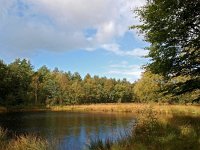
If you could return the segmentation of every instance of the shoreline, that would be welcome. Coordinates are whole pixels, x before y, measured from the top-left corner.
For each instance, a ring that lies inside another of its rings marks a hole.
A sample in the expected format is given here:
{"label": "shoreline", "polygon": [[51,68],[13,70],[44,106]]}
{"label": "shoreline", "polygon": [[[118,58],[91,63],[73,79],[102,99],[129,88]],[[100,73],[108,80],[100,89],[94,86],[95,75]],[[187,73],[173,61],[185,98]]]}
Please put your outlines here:
{"label": "shoreline", "polygon": [[54,112],[58,111],[75,112],[110,112],[129,113],[134,113],[139,114],[141,113],[148,108],[152,108],[154,112],[155,112],[159,114],[191,114],[196,115],[200,114],[200,105],[167,105],[161,104],[163,105],[155,104],[147,104],[129,103],[110,103],[106,104],[95,104],[79,105],[75,105],[55,106],[46,106],[48,107],[40,106],[31,106],[33,107],[28,106],[23,108],[24,107],[18,108],[20,107],[14,107],[8,108],[0,106],[0,113],[13,112],[29,112],[46,111],[50,111]]}

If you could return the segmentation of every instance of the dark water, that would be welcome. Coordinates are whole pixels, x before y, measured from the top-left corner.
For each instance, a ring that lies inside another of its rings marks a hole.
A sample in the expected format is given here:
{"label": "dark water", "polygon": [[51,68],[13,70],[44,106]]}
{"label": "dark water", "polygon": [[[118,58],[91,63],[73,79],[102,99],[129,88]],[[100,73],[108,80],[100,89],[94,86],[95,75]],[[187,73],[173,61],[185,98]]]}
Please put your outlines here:
{"label": "dark water", "polygon": [[134,116],[130,114],[108,113],[90,113],[68,112],[17,112],[11,113],[0,114],[0,126],[16,133],[16,134],[20,134],[29,133],[38,135],[43,137],[49,140],[56,139],[59,141],[58,147],[62,150],[65,149],[71,149],[75,150],[84,149],[90,140],[98,137],[102,139],[107,139],[105,138],[110,137],[114,139],[120,135],[124,136],[122,135],[128,130],[129,130],[134,122]]}

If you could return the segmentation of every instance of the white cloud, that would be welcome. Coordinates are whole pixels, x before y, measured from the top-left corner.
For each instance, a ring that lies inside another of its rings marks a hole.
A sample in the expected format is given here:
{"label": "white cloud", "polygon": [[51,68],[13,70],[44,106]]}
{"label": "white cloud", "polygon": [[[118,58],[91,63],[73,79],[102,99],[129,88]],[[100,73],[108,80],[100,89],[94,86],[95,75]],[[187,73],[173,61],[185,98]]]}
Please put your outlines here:
{"label": "white cloud", "polygon": [[140,78],[141,77],[141,73],[144,71],[141,67],[140,65],[134,65],[130,64],[126,61],[123,61],[117,64],[112,64],[107,67],[107,71],[108,70],[105,74],[106,75],[110,75],[114,77],[122,79],[122,78],[126,78],[128,81],[133,82]]}
{"label": "white cloud", "polygon": [[120,49],[120,45],[116,44],[105,44],[101,46],[104,50],[111,52],[117,55],[125,56],[129,56],[142,57],[147,55],[148,53],[148,51],[140,48],[132,49],[134,50],[128,50],[130,51]]}
{"label": "white cloud", "polygon": [[[55,0],[1,0],[0,3],[0,51],[4,51],[8,50],[18,52],[19,50],[24,51],[32,51],[42,49],[56,51],[61,51],[81,48],[82,49],[91,49],[115,41],[115,38],[122,36],[128,31],[128,26],[139,22],[138,20],[133,18],[133,12],[130,11],[135,7],[143,5],[145,0]],[[84,37],[84,31],[91,28],[96,30],[95,36],[90,37]],[[140,50],[132,50],[134,51],[125,52],[120,55],[131,55],[133,56],[138,54]],[[122,53],[120,51],[116,50],[116,54]]]}

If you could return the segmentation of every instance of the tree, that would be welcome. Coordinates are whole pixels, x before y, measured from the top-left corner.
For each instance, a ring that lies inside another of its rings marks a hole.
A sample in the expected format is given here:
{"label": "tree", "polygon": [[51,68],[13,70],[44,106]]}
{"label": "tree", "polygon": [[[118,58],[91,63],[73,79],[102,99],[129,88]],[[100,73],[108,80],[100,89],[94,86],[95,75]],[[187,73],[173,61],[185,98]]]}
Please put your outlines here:
{"label": "tree", "polygon": [[76,104],[97,103],[120,102],[130,102],[133,97],[133,85],[125,79],[122,80],[108,79],[106,77],[102,77],[96,76],[92,77],[89,73],[82,79],[78,72],[73,73],[60,71],[56,67],[52,72],[45,66],[43,66],[36,71],[34,71],[32,66],[30,62],[25,59],[21,60],[17,58],[15,61],[7,65],[2,61],[0,61],[0,105],[14,105],[29,104],[33,105],[42,104],[53,105]]}
{"label": "tree", "polygon": [[82,81],[81,75],[77,72],[76,71],[73,75],[72,73],[71,79],[72,77],[72,80]]}
{"label": "tree", "polygon": [[[87,74],[84,79],[83,86],[84,84],[84,98],[87,102],[92,103],[90,102],[94,101],[95,98],[94,97],[95,96],[93,84],[93,80],[91,76],[89,75],[91,74]],[[94,96],[93,95],[94,93]]]}
{"label": "tree", "polygon": [[134,92],[136,95],[139,102],[155,102],[162,101],[161,98],[163,98],[163,94],[161,93],[161,89],[162,89],[165,83],[163,77],[157,74],[152,74],[152,73],[147,71],[143,73],[141,79],[137,81],[134,87]]}
{"label": "tree", "polygon": [[28,100],[30,100],[31,86],[30,86],[31,84],[33,72],[33,68],[30,62],[25,59],[21,60],[20,59],[16,59],[14,62],[8,65],[9,72],[8,74],[10,82],[9,85],[10,89],[9,90],[9,94],[7,95],[8,103],[13,104],[11,105],[16,105],[24,103],[28,103]]}
{"label": "tree", "polygon": [[45,87],[49,87],[47,85],[48,80],[52,79],[51,78],[51,75],[50,70],[45,66],[43,66],[39,68],[35,73],[38,77],[38,82],[36,79],[36,83],[33,83],[33,85],[37,84],[39,85],[33,86],[33,89],[35,92],[36,88],[35,90],[36,86],[38,90],[37,89],[38,93],[37,94],[38,102],[42,104],[45,104],[47,99],[48,99],[48,88]]}
{"label": "tree", "polygon": [[70,99],[69,104],[77,104],[84,103],[83,98],[83,86],[82,86],[80,81],[78,80],[74,80],[72,83],[71,87],[70,88]]}
{"label": "tree", "polygon": [[104,95],[105,99],[105,102],[115,102],[115,100],[114,93],[115,95],[114,87],[115,85],[113,80],[111,79],[104,78],[104,93],[105,97]]}
{"label": "tree", "polygon": [[46,93],[46,103],[50,105],[54,105],[59,103],[59,96],[60,92],[59,85],[53,73],[51,73],[49,77],[48,75],[48,78],[45,79],[44,87],[43,88],[45,89]]}
{"label": "tree", "polygon": [[32,77],[32,79],[31,86],[35,101],[35,105],[36,104],[38,103],[38,98],[39,84],[40,84],[39,81],[39,76],[37,72],[35,72]]}
{"label": "tree", "polygon": [[194,91],[200,88],[200,37],[200,1],[198,0],[147,0],[147,4],[136,11],[140,18],[143,24],[136,26],[132,26],[132,28],[136,28],[140,30],[141,33],[143,33],[146,41],[151,43],[150,47],[148,47],[149,51],[148,57],[152,58],[151,63],[147,64],[147,69],[150,69],[154,73],[160,74],[169,79],[179,76],[190,76],[191,78],[185,82],[178,84],[173,87],[169,87],[174,89],[178,86],[180,90],[174,94],[181,94]]}
{"label": "tree", "polygon": [[10,82],[8,74],[8,68],[6,64],[4,64],[4,63],[1,59],[0,62],[0,104],[5,104],[5,98],[9,91],[9,84]]}
{"label": "tree", "polygon": [[63,103],[63,102],[67,102],[68,104],[69,98],[69,81],[66,75],[65,75],[61,72],[57,72],[55,73],[54,74],[55,78],[57,82],[59,89],[58,100],[60,105],[64,104]]}

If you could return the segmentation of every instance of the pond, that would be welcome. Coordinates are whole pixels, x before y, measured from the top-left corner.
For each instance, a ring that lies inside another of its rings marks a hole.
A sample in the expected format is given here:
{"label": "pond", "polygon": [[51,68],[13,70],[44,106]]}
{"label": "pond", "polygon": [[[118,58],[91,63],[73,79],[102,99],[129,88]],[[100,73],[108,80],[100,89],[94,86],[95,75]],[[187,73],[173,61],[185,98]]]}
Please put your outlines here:
{"label": "pond", "polygon": [[102,113],[92,112],[88,113],[78,112],[17,112],[13,113],[6,113],[0,114],[0,126],[9,130],[10,131],[14,132],[18,135],[23,134],[31,134],[38,135],[50,141],[57,138],[58,144],[58,150],[70,149],[77,150],[86,149],[87,145],[91,139],[99,138],[104,140],[108,137],[114,139],[126,133],[131,128],[134,123],[135,118],[132,114],[116,113]]}

